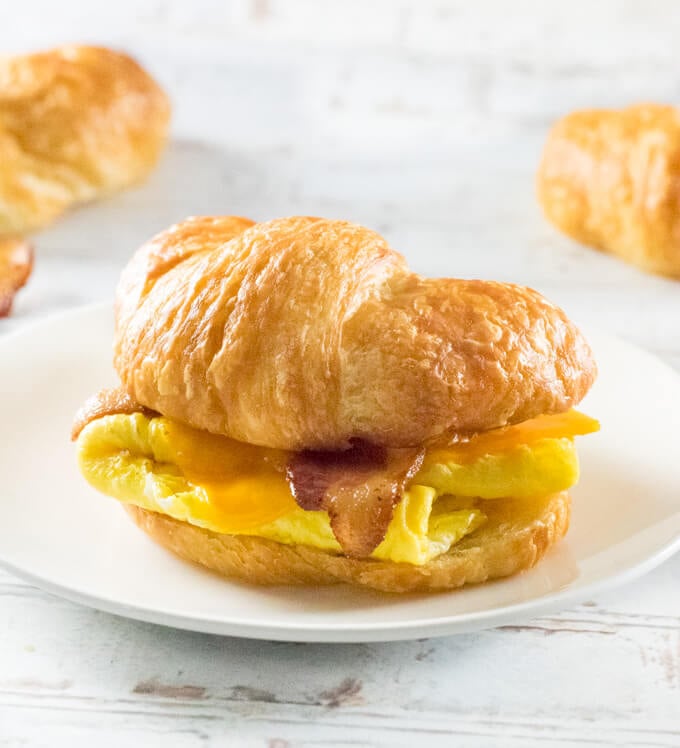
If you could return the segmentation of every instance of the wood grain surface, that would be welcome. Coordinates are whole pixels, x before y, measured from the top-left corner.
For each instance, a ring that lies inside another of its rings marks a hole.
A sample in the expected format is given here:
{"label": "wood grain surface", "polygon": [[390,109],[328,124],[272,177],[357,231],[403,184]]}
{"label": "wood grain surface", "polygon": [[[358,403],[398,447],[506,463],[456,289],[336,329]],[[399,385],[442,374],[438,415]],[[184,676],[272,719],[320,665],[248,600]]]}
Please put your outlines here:
{"label": "wood grain surface", "polygon": [[[654,352],[680,371],[680,284],[647,275],[558,235],[542,218],[534,196],[534,174],[546,130],[554,118],[574,108],[654,100],[680,103],[680,4],[672,0],[538,2],[399,0],[241,0],[234,2],[157,0],[87,3],[83,0],[28,0],[2,11],[1,50],[19,51],[75,39],[123,47],[137,55],[167,87],[175,106],[174,139],[160,167],[146,185],[96,205],[81,208],[34,238],[37,254],[34,278],[16,300],[14,317],[0,322],[1,335],[59,310],[111,297],[118,273],[133,249],[152,233],[189,214],[235,213],[263,219],[297,212],[357,220],[382,232],[421,273],[517,281],[539,288],[584,324],[605,328]],[[680,746],[680,556],[636,582],[552,617],[481,633],[404,643],[353,645],[278,644],[207,636],[139,623],[72,605],[0,571],[0,746],[256,746],[266,748],[334,746],[572,746],[599,745]]]}

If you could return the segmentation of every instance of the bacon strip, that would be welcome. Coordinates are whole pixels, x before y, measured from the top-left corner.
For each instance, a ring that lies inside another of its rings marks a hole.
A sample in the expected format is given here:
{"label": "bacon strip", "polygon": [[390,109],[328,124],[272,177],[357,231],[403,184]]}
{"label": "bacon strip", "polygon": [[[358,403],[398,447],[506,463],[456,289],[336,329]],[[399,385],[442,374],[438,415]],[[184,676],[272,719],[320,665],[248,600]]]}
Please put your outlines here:
{"label": "bacon strip", "polygon": [[32,271],[34,259],[32,246],[22,239],[13,237],[0,238],[0,318],[10,316],[14,297],[17,291],[25,285]]}
{"label": "bacon strip", "polygon": [[138,403],[121,388],[103,389],[86,400],[76,414],[71,433],[71,438],[74,442],[85,427],[92,421],[107,415],[120,414],[131,414],[139,412],[148,415],[154,415],[153,411]]}
{"label": "bacon strip", "polygon": [[299,506],[306,510],[327,510],[332,530],[343,550],[348,556],[367,557],[384,538],[394,510],[407,483],[419,469],[424,456],[425,449],[389,449],[358,441],[349,450],[342,452],[305,451],[294,454],[288,466],[287,476],[291,490]]}

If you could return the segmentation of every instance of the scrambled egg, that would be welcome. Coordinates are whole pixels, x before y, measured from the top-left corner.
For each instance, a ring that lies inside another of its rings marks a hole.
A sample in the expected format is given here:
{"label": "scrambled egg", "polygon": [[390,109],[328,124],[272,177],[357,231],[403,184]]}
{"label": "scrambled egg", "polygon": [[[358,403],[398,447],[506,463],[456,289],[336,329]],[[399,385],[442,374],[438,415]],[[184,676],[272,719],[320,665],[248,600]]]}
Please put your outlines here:
{"label": "scrambled egg", "polygon": [[[78,458],[83,474],[92,486],[111,497],[220,533],[254,535],[283,543],[307,545],[333,552],[341,552],[325,511],[304,511],[296,505],[285,478],[286,452],[256,447],[195,430],[166,418],[137,414],[104,416],[88,424],[78,438]],[[371,555],[377,558],[420,565],[439,555],[484,524],[483,501],[505,497],[532,498],[567,489],[578,481],[578,461],[572,436],[597,430],[597,422],[573,411],[559,416],[545,416],[523,424],[474,437],[469,443],[428,452],[420,470],[403,493],[385,537]]]}

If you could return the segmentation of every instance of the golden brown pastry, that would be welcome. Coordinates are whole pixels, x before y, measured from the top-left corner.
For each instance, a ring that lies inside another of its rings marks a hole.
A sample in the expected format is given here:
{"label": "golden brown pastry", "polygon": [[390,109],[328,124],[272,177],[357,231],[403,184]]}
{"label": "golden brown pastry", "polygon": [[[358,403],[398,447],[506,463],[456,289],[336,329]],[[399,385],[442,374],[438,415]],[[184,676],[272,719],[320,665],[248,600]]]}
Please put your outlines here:
{"label": "golden brown pastry", "polygon": [[409,270],[403,257],[375,232],[347,222],[305,217],[286,218],[254,225],[244,218],[193,218],[159,235],[139,251],[125,270],[118,290],[114,362],[125,391],[145,406],[198,428],[253,444],[290,450],[346,448],[353,438],[392,447],[416,446],[449,430],[460,432],[482,431],[568,409],[581,400],[593,381],[594,371],[590,350],[579,332],[562,311],[531,289],[494,282],[422,278]]}
{"label": "golden brown pastry", "polygon": [[102,196],[138,182],[144,178],[154,166],[166,141],[170,109],[166,96],[152,78],[130,57],[104,48],[70,45],[34,54],[0,58],[0,234],[22,233],[44,226],[70,206]]}
{"label": "golden brown pastry", "polygon": [[592,110],[575,112],[558,121],[549,134],[538,175],[538,196],[547,218],[568,235],[581,242],[611,253],[650,272],[680,278],[680,110],[670,106],[643,104],[620,110]]}
{"label": "golden brown pastry", "polygon": [[33,268],[33,249],[25,240],[13,237],[0,238],[0,318],[8,316],[11,312],[15,294],[26,284]]}
{"label": "golden brown pastry", "polygon": [[229,577],[260,585],[324,585],[345,582],[392,593],[441,591],[509,576],[532,567],[566,534],[569,526],[571,503],[568,493],[563,492],[529,502],[510,499],[490,506],[487,522],[477,531],[461,540],[447,552],[422,565],[370,559],[352,558],[301,545],[288,545],[261,538],[244,535],[216,534],[186,522],[179,522],[165,515],[127,504],[125,508],[136,523],[157,542],[181,557]]}
{"label": "golden brown pastry", "polygon": [[376,233],[348,222],[297,216],[258,224],[237,217],[192,218],[155,237],[135,254],[122,276],[116,298],[114,361],[122,387],[91,398],[77,416],[74,432],[82,471],[93,486],[123,502],[141,528],[177,554],[228,575],[259,583],[322,583],[345,581],[391,591],[448,589],[530,568],[567,530],[570,504],[567,490],[579,476],[573,437],[597,429],[596,422],[571,410],[590,388],[597,371],[587,342],[562,311],[531,289],[493,282],[422,278]]}

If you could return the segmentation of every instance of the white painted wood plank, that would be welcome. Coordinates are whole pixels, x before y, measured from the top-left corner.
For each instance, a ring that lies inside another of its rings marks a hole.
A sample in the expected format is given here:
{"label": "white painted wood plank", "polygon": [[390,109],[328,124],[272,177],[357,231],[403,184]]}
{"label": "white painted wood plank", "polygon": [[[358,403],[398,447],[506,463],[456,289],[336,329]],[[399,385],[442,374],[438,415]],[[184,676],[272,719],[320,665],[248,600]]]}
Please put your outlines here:
{"label": "white painted wood plank", "polygon": [[310,0],[288,2],[184,3],[179,0],[149,4],[123,0],[96,14],[82,12],[82,0],[69,0],[56,6],[46,0],[29,0],[24,11],[45,20],[40,24],[4,23],[0,31],[2,49],[24,49],[78,37],[124,46],[138,53],[166,85],[176,101],[176,124],[180,132],[217,139],[234,147],[347,139],[359,141],[372,132],[377,143],[400,136],[403,143],[424,141],[455,142],[467,134],[481,143],[516,126],[545,126],[556,116],[577,107],[623,103],[637,99],[676,100],[678,91],[676,30],[680,21],[680,8],[671,0],[659,0],[651,4],[636,0],[622,10],[616,0],[596,4],[578,0],[560,9],[527,0],[510,15],[498,0],[489,0],[481,5],[460,2],[394,3],[323,3],[323,11]]}
{"label": "white painted wood plank", "polygon": [[[366,721],[359,712],[350,719],[336,720],[333,712],[327,709],[321,714],[304,712],[297,708],[278,706],[269,708],[264,718],[257,706],[250,705],[237,713],[224,709],[217,713],[188,715],[176,704],[168,714],[146,713],[71,712],[61,707],[45,707],[35,712],[25,712],[19,705],[10,714],[12,722],[7,735],[7,745],[31,745],[51,747],[55,745],[84,746],[119,746],[121,740],[130,741],[132,745],[157,746],[194,746],[230,745],[275,748],[309,747],[348,748],[358,746],[410,746],[417,740],[429,746],[450,746],[453,741],[474,748],[495,748],[500,745],[517,748],[550,744],[579,748],[585,745],[627,745],[677,748],[678,733],[671,727],[651,724],[637,731],[608,720],[592,724],[577,725],[567,720],[485,718],[481,721],[464,716],[443,724],[423,711],[414,718],[409,714],[402,717],[371,714]],[[0,720],[9,713],[0,709]]]}

